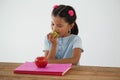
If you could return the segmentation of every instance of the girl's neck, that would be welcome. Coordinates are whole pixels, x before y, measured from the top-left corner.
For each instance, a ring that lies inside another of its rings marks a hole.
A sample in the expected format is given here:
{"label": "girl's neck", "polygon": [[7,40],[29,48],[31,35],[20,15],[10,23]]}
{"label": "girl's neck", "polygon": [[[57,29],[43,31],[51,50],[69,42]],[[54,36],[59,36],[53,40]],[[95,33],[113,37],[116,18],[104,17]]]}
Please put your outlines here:
{"label": "girl's neck", "polygon": [[69,36],[72,34],[68,33],[66,34],[60,37],[63,37],[61,38]]}

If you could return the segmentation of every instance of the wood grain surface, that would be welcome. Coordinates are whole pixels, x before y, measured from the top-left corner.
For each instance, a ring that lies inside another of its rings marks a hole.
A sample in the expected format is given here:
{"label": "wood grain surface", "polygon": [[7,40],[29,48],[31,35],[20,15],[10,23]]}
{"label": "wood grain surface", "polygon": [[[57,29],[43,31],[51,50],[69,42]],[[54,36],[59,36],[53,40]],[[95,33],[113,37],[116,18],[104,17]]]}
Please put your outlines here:
{"label": "wood grain surface", "polygon": [[14,74],[13,71],[15,68],[22,64],[23,63],[16,63],[4,62],[0,62],[0,80],[120,80],[120,67],[110,67],[94,66],[86,66],[80,65],[82,66],[77,66],[73,65],[71,69],[63,76],[59,76],[47,75],[39,75],[23,74]]}

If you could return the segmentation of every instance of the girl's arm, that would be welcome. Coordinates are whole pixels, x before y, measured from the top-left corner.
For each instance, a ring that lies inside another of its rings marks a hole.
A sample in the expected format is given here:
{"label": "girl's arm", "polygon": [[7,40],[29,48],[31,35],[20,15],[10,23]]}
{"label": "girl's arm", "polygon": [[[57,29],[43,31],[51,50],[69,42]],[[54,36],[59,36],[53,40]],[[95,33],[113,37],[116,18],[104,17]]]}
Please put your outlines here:
{"label": "girl's arm", "polygon": [[57,44],[57,39],[54,35],[54,33],[50,33],[47,35],[47,39],[51,42],[51,47],[49,51],[45,51],[45,56],[46,58],[52,60],[50,59],[55,59],[56,50]]}
{"label": "girl's arm", "polygon": [[[72,52],[72,57],[70,58],[58,59],[54,59],[56,58],[52,59],[48,58],[48,62],[51,63],[72,63],[73,65],[77,65],[78,61],[79,62],[81,55],[82,50],[79,48],[74,48]],[[46,57],[49,56],[49,51],[46,51],[45,54]],[[55,55],[54,54],[54,56],[55,56]]]}
{"label": "girl's arm", "polygon": [[52,45],[50,51],[45,51],[45,56],[46,58],[51,60],[54,59],[55,59],[56,50],[56,46],[58,45]]}

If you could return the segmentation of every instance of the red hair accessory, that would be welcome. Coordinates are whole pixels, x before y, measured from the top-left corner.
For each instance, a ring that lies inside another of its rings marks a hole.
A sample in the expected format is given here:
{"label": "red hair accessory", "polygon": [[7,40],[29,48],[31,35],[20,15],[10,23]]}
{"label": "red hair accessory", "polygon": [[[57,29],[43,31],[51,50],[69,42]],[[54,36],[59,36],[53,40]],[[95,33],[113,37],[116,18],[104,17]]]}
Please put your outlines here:
{"label": "red hair accessory", "polygon": [[55,9],[59,6],[57,5],[55,5],[54,4],[53,9]]}
{"label": "red hair accessory", "polygon": [[73,16],[74,14],[73,10],[69,10],[68,12],[69,16]]}

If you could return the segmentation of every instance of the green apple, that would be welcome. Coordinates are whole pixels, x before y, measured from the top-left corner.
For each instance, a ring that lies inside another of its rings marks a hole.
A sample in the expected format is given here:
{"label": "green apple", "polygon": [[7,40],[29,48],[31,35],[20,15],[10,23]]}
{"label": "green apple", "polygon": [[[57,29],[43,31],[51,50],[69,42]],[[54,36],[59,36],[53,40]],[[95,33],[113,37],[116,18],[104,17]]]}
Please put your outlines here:
{"label": "green apple", "polygon": [[53,36],[55,39],[58,35],[58,33],[56,31],[52,33],[55,34]]}

